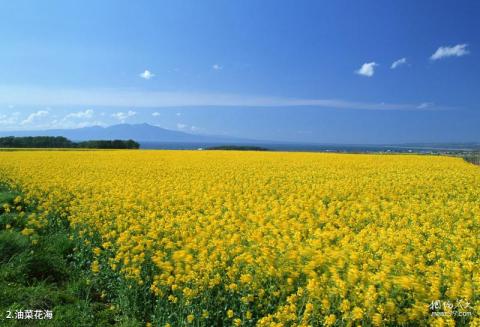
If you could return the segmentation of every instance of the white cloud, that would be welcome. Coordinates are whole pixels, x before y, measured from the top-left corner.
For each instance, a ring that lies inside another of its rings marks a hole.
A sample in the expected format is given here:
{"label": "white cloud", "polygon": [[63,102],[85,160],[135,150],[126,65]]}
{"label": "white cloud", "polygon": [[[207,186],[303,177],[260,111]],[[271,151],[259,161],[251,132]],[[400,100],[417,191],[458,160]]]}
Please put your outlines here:
{"label": "white cloud", "polygon": [[[381,101],[375,102],[362,102],[340,99],[304,98],[278,97],[268,96],[215,93],[149,91],[130,89],[64,89],[33,87],[24,87],[4,86],[0,85],[0,104],[6,104],[10,103],[20,106],[99,106],[125,108],[195,107],[210,106],[235,107],[278,107],[301,106],[311,106],[320,108],[337,109],[386,110],[409,110],[416,109],[418,103],[385,103]],[[453,109],[448,107],[437,106],[434,109]]]}
{"label": "white cloud", "polygon": [[214,64],[213,66],[212,64],[212,68],[215,70],[222,70],[223,68],[224,67],[218,64]]}
{"label": "white cloud", "polygon": [[19,112],[15,112],[9,115],[5,114],[0,114],[0,125],[4,126],[17,125],[18,123],[19,118],[20,114]]}
{"label": "white cloud", "polygon": [[79,128],[95,126],[106,126],[106,124],[100,121],[95,120],[91,120],[81,121],[69,120],[66,116],[61,119],[55,119],[50,122],[46,124],[43,124],[39,126],[36,126],[36,128],[55,129],[66,129]]}
{"label": "white cloud", "polygon": [[142,78],[148,80],[154,77],[156,75],[154,74],[148,70],[145,70],[144,72],[139,75]]}
{"label": "white cloud", "polygon": [[114,118],[118,120],[123,123],[129,118],[135,116],[137,112],[129,110],[128,112],[118,112],[111,115]]}
{"label": "white cloud", "polygon": [[415,108],[420,109],[425,109],[430,108],[434,106],[434,103],[432,102],[424,102],[420,104]]}
{"label": "white cloud", "polygon": [[397,60],[392,63],[391,68],[392,69],[394,69],[402,65],[407,63],[407,59],[404,57],[402,58]]}
{"label": "white cloud", "polygon": [[182,131],[195,133],[199,132],[204,131],[204,129],[193,125],[190,125],[182,123],[177,123],[176,126],[178,130],[182,130]]}
{"label": "white cloud", "polygon": [[45,110],[40,110],[36,112],[31,114],[24,120],[19,124],[24,125],[30,124],[42,117],[48,116],[49,114],[49,112]]}
{"label": "white cloud", "polygon": [[370,77],[374,75],[375,71],[375,67],[379,65],[378,64],[374,62],[370,62],[368,63],[364,63],[361,67],[361,68],[355,71],[355,73],[363,76]]}
{"label": "white cloud", "polygon": [[193,132],[198,132],[202,130],[203,130],[203,129],[196,126],[190,126],[190,130]]}
{"label": "white cloud", "polygon": [[75,125],[75,128],[80,128],[96,126],[102,126],[104,127],[108,125],[101,121],[82,121],[84,122],[80,122]]}
{"label": "white cloud", "polygon": [[66,115],[60,119],[56,119],[50,122],[48,128],[78,128],[97,125],[101,125],[101,122],[97,121],[91,121],[94,116],[94,110],[90,109],[85,109],[87,110],[77,112],[73,112]]}
{"label": "white cloud", "polygon": [[152,116],[157,117],[161,115],[159,112],[156,112],[152,113]]}
{"label": "white cloud", "polygon": [[99,125],[99,126],[103,126],[107,125],[103,122],[93,119],[93,110],[89,109],[83,111],[70,113],[63,116],[55,115],[49,107],[49,110],[41,110],[28,114],[24,118],[20,112],[6,113],[0,113],[0,128],[3,130],[31,130],[56,129],[58,128],[63,129],[76,128]]}
{"label": "white cloud", "polygon": [[77,112],[71,113],[66,116],[65,118],[92,118],[94,113],[94,110],[90,109],[86,109],[88,110]]}
{"label": "white cloud", "polygon": [[455,56],[459,57],[462,56],[469,54],[469,51],[466,49],[468,45],[466,44],[457,44],[459,45],[451,46],[445,46],[439,47],[436,51],[430,58],[432,60],[437,60],[443,58]]}

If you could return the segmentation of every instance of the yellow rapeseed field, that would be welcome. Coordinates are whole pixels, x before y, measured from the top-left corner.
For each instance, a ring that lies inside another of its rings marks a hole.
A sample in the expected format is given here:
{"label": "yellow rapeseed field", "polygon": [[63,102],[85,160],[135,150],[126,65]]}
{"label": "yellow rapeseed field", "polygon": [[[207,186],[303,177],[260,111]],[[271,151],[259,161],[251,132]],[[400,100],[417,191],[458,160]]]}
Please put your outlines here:
{"label": "yellow rapeseed field", "polygon": [[158,326],[211,325],[251,326],[388,325],[408,324],[449,326],[456,323],[480,326],[480,168],[456,158],[409,155],[362,155],[264,152],[197,151],[18,151],[0,153],[0,180],[22,190],[27,202],[36,203],[43,214],[31,215],[25,234],[35,239],[35,233],[49,224],[49,217],[53,215],[69,221],[73,237],[81,244],[93,275],[106,280],[117,278],[128,288],[143,292],[155,308],[148,322]]}

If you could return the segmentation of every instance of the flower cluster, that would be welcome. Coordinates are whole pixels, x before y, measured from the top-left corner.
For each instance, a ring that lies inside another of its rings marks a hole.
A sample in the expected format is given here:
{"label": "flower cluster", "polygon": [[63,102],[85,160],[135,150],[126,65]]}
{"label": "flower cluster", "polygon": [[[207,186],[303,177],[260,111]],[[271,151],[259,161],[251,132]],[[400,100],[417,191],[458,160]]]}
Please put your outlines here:
{"label": "flower cluster", "polygon": [[474,312],[480,312],[480,168],[456,158],[408,155],[363,155],[265,152],[179,151],[20,151],[0,153],[0,180],[22,189],[26,200],[36,203],[45,215],[31,217],[29,235],[46,224],[46,215],[55,212],[70,225],[92,254],[91,269],[96,275],[108,270],[138,285],[143,285],[182,320],[182,324],[208,325],[221,318],[225,325],[291,326],[369,324],[377,326],[403,324],[425,325],[453,323],[455,317],[432,317],[429,307],[432,300],[452,300],[460,298],[470,303],[474,314],[469,321],[479,323]]}

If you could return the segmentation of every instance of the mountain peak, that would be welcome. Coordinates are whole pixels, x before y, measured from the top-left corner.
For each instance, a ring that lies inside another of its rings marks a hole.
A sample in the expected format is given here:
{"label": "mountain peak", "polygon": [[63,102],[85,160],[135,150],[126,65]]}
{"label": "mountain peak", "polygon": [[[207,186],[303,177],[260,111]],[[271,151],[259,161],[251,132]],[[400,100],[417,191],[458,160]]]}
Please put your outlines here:
{"label": "mountain peak", "polygon": [[97,140],[128,139],[132,139],[138,142],[154,142],[158,143],[165,142],[203,142],[207,143],[224,142],[231,142],[240,141],[234,138],[203,135],[196,135],[178,131],[171,130],[156,126],[147,123],[133,124],[123,123],[104,127],[102,126],[95,126],[72,129],[65,129],[34,131],[22,131],[0,132],[0,136],[63,136],[74,141]]}

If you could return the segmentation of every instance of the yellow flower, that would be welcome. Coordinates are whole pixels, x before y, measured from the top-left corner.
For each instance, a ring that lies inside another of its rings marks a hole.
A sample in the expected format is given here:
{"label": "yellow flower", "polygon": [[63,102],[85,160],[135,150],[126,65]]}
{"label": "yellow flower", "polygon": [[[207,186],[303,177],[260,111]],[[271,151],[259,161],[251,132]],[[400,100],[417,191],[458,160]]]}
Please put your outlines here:
{"label": "yellow flower", "polygon": [[22,234],[26,236],[32,235],[34,232],[34,230],[30,228],[25,228],[21,231],[21,235]]}
{"label": "yellow flower", "polygon": [[241,274],[240,280],[242,284],[249,284],[251,283],[253,279],[251,275],[249,274],[243,274],[242,276]]}
{"label": "yellow flower", "polygon": [[[478,201],[480,185],[479,168],[454,157],[422,155],[391,155],[218,151],[0,151],[0,183],[23,192],[15,205],[0,203],[3,214],[21,206],[19,213],[10,215],[14,222],[26,223],[22,232],[33,244],[45,229],[63,222],[71,228],[71,239],[76,243],[75,254],[93,252],[92,273],[99,273],[104,263],[114,278],[125,283],[128,289],[149,288],[153,297],[170,301],[166,315],[181,312],[202,313],[198,323],[204,322],[211,308],[228,306],[225,315],[233,324],[244,323],[260,326],[281,326],[317,324],[336,325],[342,318],[344,323],[382,325],[386,323],[424,325],[428,315],[430,301],[465,298],[477,312],[480,304],[475,292],[480,284],[480,262],[476,250],[478,243],[477,221],[480,216]],[[429,317],[429,323],[454,324],[451,318]],[[236,316],[230,303],[241,304]],[[36,213],[25,214],[25,206]]]}
{"label": "yellow flower", "polygon": [[91,269],[93,273],[98,273],[100,270],[100,266],[98,261],[96,260],[94,261],[93,261],[91,265]]}
{"label": "yellow flower", "polygon": [[168,298],[169,301],[173,303],[177,303],[178,299],[178,298],[172,295],[169,295]]}
{"label": "yellow flower", "polygon": [[385,312],[386,314],[393,315],[395,312],[395,308],[396,308],[395,304],[392,300],[388,300],[385,306]]}
{"label": "yellow flower", "polygon": [[354,309],[353,307],[352,314],[352,318],[355,320],[361,320],[363,317],[363,310],[361,308],[357,307],[355,307]]}
{"label": "yellow flower", "polygon": [[309,313],[313,311],[314,307],[312,303],[307,303],[305,306],[305,313]]}
{"label": "yellow flower", "polygon": [[335,324],[336,320],[336,316],[333,314],[331,314],[325,318],[324,322],[325,326],[331,326]]}
{"label": "yellow flower", "polygon": [[375,314],[374,314],[372,318],[372,323],[373,321],[374,326],[381,326],[383,321],[382,316],[381,314],[377,313]]}
{"label": "yellow flower", "polygon": [[340,310],[343,312],[345,312],[349,310],[350,309],[350,305],[349,301],[345,299],[346,300],[343,300],[340,306]]}

